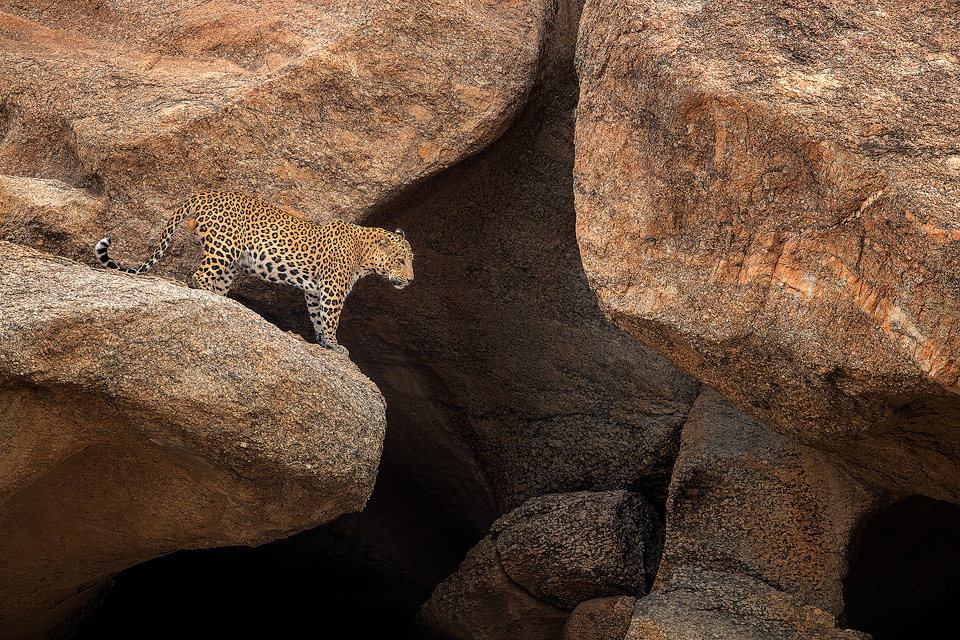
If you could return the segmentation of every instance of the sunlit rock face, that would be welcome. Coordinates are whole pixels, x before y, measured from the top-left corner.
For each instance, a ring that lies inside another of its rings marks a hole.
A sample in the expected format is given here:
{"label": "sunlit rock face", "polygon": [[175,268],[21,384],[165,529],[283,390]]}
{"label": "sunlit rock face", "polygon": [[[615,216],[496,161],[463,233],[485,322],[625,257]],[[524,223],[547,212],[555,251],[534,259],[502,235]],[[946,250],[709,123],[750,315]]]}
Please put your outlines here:
{"label": "sunlit rock face", "polygon": [[[582,89],[577,113],[576,160],[577,233],[585,269],[604,309],[614,322],[734,400],[739,406],[770,427],[817,446],[849,449],[846,454],[895,484],[955,498],[960,494],[960,474],[941,459],[956,452],[960,296],[957,275],[960,264],[960,136],[953,124],[960,115],[955,89],[959,73],[957,12],[935,1],[907,6],[884,2],[840,8],[803,2],[780,6],[752,2],[644,3],[601,0],[586,3],[576,58]],[[859,449],[856,442],[879,437],[896,440],[896,464]]]}
{"label": "sunlit rock face", "polygon": [[232,300],[147,277],[124,277],[0,241],[0,445],[3,451],[0,495],[0,624],[9,638],[32,638],[67,624],[123,568],[179,549],[262,543],[293,534],[362,508],[373,490],[385,431],[385,404],[377,388],[348,359],[284,333]]}

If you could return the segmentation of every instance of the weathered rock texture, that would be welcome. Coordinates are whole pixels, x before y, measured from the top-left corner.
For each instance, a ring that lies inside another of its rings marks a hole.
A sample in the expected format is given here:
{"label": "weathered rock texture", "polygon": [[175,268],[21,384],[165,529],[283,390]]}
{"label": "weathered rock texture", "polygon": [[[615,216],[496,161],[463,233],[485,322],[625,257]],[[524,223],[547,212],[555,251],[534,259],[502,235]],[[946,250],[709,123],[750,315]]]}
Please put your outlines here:
{"label": "weathered rock texture", "polygon": [[[238,188],[321,221],[333,217],[406,231],[417,254],[418,281],[400,293],[367,278],[347,302],[339,337],[388,400],[382,481],[370,508],[289,543],[290,552],[356,562],[423,597],[505,513],[423,610],[430,627],[457,637],[701,637],[846,638],[844,580],[857,551],[859,528],[873,511],[911,492],[960,503],[960,403],[956,395],[958,224],[957,15],[948,4],[877,2],[843,8],[805,0],[775,3],[588,0],[577,40],[578,2],[470,0],[230,3],[217,0],[181,2],[4,2],[0,16],[0,238],[92,264],[92,244],[110,234],[124,263],[144,259],[173,206],[201,188]],[[261,542],[358,507],[368,495],[384,416],[376,391],[350,364],[276,331],[236,304],[156,280],[95,272],[4,245],[2,278],[23,281],[22,264],[45,272],[49,287],[11,298],[19,307],[3,317],[5,360],[2,415],[50,431],[35,444],[11,440],[0,477],[21,490],[0,510],[4,608],[46,630],[120,567],[176,548]],[[246,280],[230,295],[283,329],[309,336],[310,324],[298,291]],[[654,591],[644,598],[655,562],[634,545],[653,525],[634,493],[667,508],[667,542]],[[197,265],[197,243],[177,241],[156,274],[186,281]],[[650,345],[731,398],[749,417],[656,354]],[[887,597],[863,590],[864,608]],[[67,596],[47,617],[34,613]]]}
{"label": "weathered rock texture", "polygon": [[705,388],[694,404],[682,434],[681,449],[675,465],[667,505],[667,540],[656,583],[664,586],[681,566],[693,566],[708,570],[750,575],[836,616],[844,611],[843,580],[848,573],[850,547],[865,516],[878,506],[878,492],[862,485],[823,453],[773,432],[743,413],[712,389]]}
{"label": "weathered rock texture", "polygon": [[560,640],[598,640],[621,639],[625,636],[631,621],[636,599],[631,596],[621,596],[592,599],[584,602],[577,606],[571,614],[564,627]]}
{"label": "weathered rock texture", "polygon": [[456,572],[439,584],[420,612],[420,623],[427,633],[436,638],[467,640],[497,640],[509,638],[536,640],[549,640],[559,635],[570,613],[535,597],[514,582],[506,573],[500,563],[495,541],[486,537],[470,550]]}
{"label": "weathered rock texture", "polygon": [[[209,189],[241,190],[320,222],[337,217],[357,222],[407,188],[487,146],[509,126],[539,78],[551,70],[561,49],[556,38],[571,21],[569,3],[521,3],[421,1],[298,2],[294,0],[249,4],[217,0],[181,2],[53,2],[27,0],[0,4],[0,175],[57,180],[80,191],[71,199],[96,198],[94,228],[56,228],[63,255],[104,236],[112,237],[118,261],[137,264],[151,253],[163,222],[178,204],[196,192]],[[200,256],[196,241],[176,241],[155,272],[189,282]],[[275,290],[256,283],[238,296],[264,308],[292,308]]]}
{"label": "weathered rock texture", "polygon": [[581,601],[623,593],[646,594],[661,553],[663,528],[652,506],[640,497],[625,491],[560,493],[531,499],[495,522],[489,536],[472,549],[456,573],[438,586],[420,613],[425,627],[440,637],[503,639],[557,639],[572,609]]}
{"label": "weathered rock texture", "polygon": [[[334,216],[408,231],[417,253],[418,285],[399,296],[362,281],[341,325],[341,335],[362,367],[389,394],[396,466],[482,536],[496,516],[538,493],[651,484],[663,496],[680,428],[698,385],[606,323],[585,283],[572,229],[572,114],[577,90],[570,69],[579,11],[576,2],[508,3],[266,3],[257,13],[239,4],[197,1],[172,9],[160,3],[98,5],[30,3],[8,4],[0,86],[7,122],[0,152],[0,172],[26,177],[0,181],[0,204],[6,201],[4,237],[92,262],[84,247],[111,235],[120,262],[135,263],[147,256],[170,209],[188,194],[203,188],[240,188],[319,220]],[[284,328],[310,335],[301,295],[242,278],[232,295]],[[188,282],[198,260],[198,244],[190,238],[176,241],[154,272]],[[478,158],[461,164],[398,207],[392,196],[489,145],[525,107],[523,122]]]}
{"label": "weathered rock texture", "polygon": [[842,6],[802,0],[790,3],[587,0],[576,57],[581,83],[576,142],[577,233],[585,269],[602,305],[615,323],[724,393],[761,422],[810,444],[838,449],[856,443],[846,455],[892,489],[960,500],[958,420],[960,413],[960,287],[960,134],[954,124],[960,119],[960,18],[952,4],[931,0],[906,4],[883,1]]}
{"label": "weathered rock texture", "polygon": [[835,617],[806,603],[801,599],[773,588],[755,577],[704,570],[699,568],[681,567],[674,574],[670,581],[655,593],[638,600],[624,640],[695,640],[707,637],[722,638],[726,640],[871,640],[869,635],[856,631],[836,628]]}
{"label": "weathered rock texture", "polygon": [[362,508],[373,489],[385,428],[385,406],[377,388],[347,360],[277,330],[233,301],[150,278],[117,276],[5,242],[0,243],[0,598],[0,625],[6,638],[28,638],[58,628],[119,570],[177,549],[261,543],[302,530]]}
{"label": "weathered rock texture", "polygon": [[623,593],[646,593],[653,582],[662,552],[663,528],[655,509],[642,498],[625,491],[558,494],[534,498],[499,519],[491,529],[504,570],[516,582],[535,596],[566,609],[572,609],[579,603],[592,598]]}
{"label": "weathered rock texture", "polygon": [[266,2],[251,6],[242,2],[195,0],[174,5],[164,2],[55,2],[22,0],[4,3],[0,21],[0,120],[4,137],[0,152],[0,172],[58,179],[110,195],[116,223],[128,231],[154,228],[157,213],[202,188],[226,186],[246,189],[327,219],[332,214],[356,218],[362,210],[488,144],[503,132],[550,61],[548,34],[564,5],[548,2],[514,4],[434,1]]}
{"label": "weathered rock texture", "polygon": [[[92,263],[89,247],[106,234],[114,239],[118,260],[131,263],[145,258],[171,208],[193,191],[208,188],[239,188],[317,220],[337,217],[406,231],[417,253],[418,280],[401,294],[361,280],[345,311],[340,338],[388,398],[390,429],[383,462],[394,485],[433,503],[472,538],[461,554],[502,514],[534,495],[553,492],[629,488],[664,497],[684,417],[700,385],[606,321],[585,281],[574,235],[572,117],[578,91],[571,65],[579,11],[576,3],[264,3],[256,12],[243,5],[199,0],[170,9],[169,3],[6,3],[3,18],[0,93],[4,105],[0,160],[0,227],[3,237]],[[231,294],[283,328],[310,332],[301,296],[294,290],[246,281]],[[188,281],[199,256],[195,241],[179,239],[154,273]],[[358,554],[389,548],[382,540],[360,539]],[[367,536],[389,537],[388,528],[357,525]]]}
{"label": "weathered rock texture", "polygon": [[0,176],[0,239],[17,243],[76,260],[89,261],[92,254],[90,247],[103,237],[103,218],[108,202],[106,198],[91,194],[88,190],[75,188],[57,179],[42,179],[26,177]]}
{"label": "weathered rock texture", "polygon": [[836,617],[845,613],[844,580],[848,572],[852,543],[865,516],[878,506],[879,495],[850,477],[824,454],[774,432],[744,414],[712,389],[705,388],[694,404],[685,427],[668,497],[666,543],[653,596],[638,600],[629,637],[691,638],[718,632],[725,638],[793,638],[848,637],[836,629]]}

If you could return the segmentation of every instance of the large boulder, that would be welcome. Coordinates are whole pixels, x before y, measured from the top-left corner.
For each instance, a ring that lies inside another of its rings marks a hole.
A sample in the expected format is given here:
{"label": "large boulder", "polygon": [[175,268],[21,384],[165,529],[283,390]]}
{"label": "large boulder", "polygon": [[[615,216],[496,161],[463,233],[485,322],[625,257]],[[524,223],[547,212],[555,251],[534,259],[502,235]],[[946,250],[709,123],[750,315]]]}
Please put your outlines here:
{"label": "large boulder", "polygon": [[500,563],[495,541],[488,537],[471,549],[455,573],[439,584],[421,610],[419,622],[426,633],[437,638],[461,640],[551,640],[560,634],[570,612],[535,597],[512,580]]}
{"label": "large boulder", "polygon": [[0,175],[0,240],[5,240],[76,260],[90,261],[93,255],[92,248],[103,235],[103,216],[108,203],[106,198],[92,194],[89,190],[73,187],[62,180]]}
{"label": "large boulder", "polygon": [[582,601],[624,593],[643,595],[648,591],[662,548],[663,528],[653,507],[641,497],[625,491],[559,493],[531,499],[495,522],[488,536],[472,549],[456,573],[440,584],[420,612],[423,626],[440,637],[526,640],[558,638],[571,611]]}
{"label": "large boulder", "polygon": [[630,624],[636,600],[633,596],[613,596],[589,600],[582,603],[573,610],[564,627],[560,640],[621,640],[626,634]]}
{"label": "large boulder", "polygon": [[64,628],[113,575],[129,566],[178,549],[261,543],[286,536],[362,508],[373,490],[385,427],[385,404],[377,389],[349,360],[285,334],[231,300],[156,279],[99,271],[11,243],[0,242],[0,449],[0,625],[6,638],[28,638]]}
{"label": "large boulder", "polygon": [[[681,446],[672,477],[666,515],[666,541],[654,592],[668,588],[676,573],[687,568],[752,576],[802,602],[837,617],[845,611],[845,579],[858,551],[857,536],[864,519],[883,502],[879,491],[864,484],[820,451],[799,444],[753,420],[712,389],[706,388],[694,403],[682,435]],[[772,617],[780,615],[772,606],[767,609]]]}
{"label": "large boulder", "polygon": [[491,529],[503,569],[516,582],[537,597],[569,610],[588,599],[624,593],[643,594],[648,591],[656,574],[663,546],[663,526],[654,508],[644,498],[621,490],[605,492],[579,492],[544,496],[532,499],[497,520]]}
{"label": "large boulder", "polygon": [[[147,256],[165,218],[184,196],[204,188],[237,188],[320,221],[333,216],[407,232],[417,256],[418,279],[401,293],[369,278],[359,282],[344,311],[340,339],[388,399],[390,427],[383,458],[382,495],[399,498],[388,512],[393,523],[423,508],[437,537],[413,536],[399,552],[395,526],[379,526],[383,511],[369,510],[324,530],[346,530],[343,557],[395,555],[377,566],[401,566],[422,585],[439,567],[408,569],[411,557],[456,558],[440,575],[447,575],[496,518],[537,494],[636,487],[663,500],[682,424],[700,385],[604,319],[585,280],[574,233],[572,119],[578,88],[571,64],[579,12],[578,1],[522,3],[264,3],[255,12],[238,3],[198,1],[171,8],[165,3],[20,3],[0,17],[20,35],[2,40],[3,135],[0,142],[0,228],[4,237],[93,264],[92,244],[109,234],[119,261],[131,264]],[[311,335],[300,292],[240,277],[230,295],[284,329]],[[188,282],[198,260],[198,244],[183,231],[152,274]],[[448,542],[441,554],[433,548],[440,537]]]}
{"label": "large boulder", "polygon": [[[406,232],[417,255],[418,280],[402,293],[362,280],[347,303],[340,334],[354,358],[390,399],[393,446],[385,460],[480,536],[496,517],[536,494],[586,489],[601,490],[643,483],[663,497],[684,417],[698,384],[606,322],[584,280],[573,228],[572,139],[577,87],[571,69],[579,3],[355,2],[343,5],[271,1],[255,13],[244,5],[213,0],[172,8],[160,2],[112,5],[93,3],[24,4],[2,17],[22,35],[4,40],[0,87],[6,133],[0,142],[0,197],[0,237],[94,264],[93,243],[110,235],[118,262],[133,265],[149,256],[164,221],[181,199],[202,188],[237,188],[318,221],[338,217]],[[278,325],[313,339],[301,293],[240,275],[230,295]],[[200,257],[198,242],[182,230],[153,273],[188,283]]]}
{"label": "large boulder", "polygon": [[960,117],[954,89],[960,76],[960,26],[955,9],[939,0],[834,6],[806,0],[781,5],[747,0],[705,3],[587,0],[576,54],[581,90],[577,114],[576,159],[577,234],[586,273],[606,313],[621,327],[726,395],[762,423],[809,444],[839,450],[885,485],[950,500],[960,500],[960,474],[954,454],[960,444],[960,294],[956,275],[960,270],[960,134],[954,124]]}
{"label": "large boulder", "polygon": [[[137,264],[151,254],[165,220],[190,195],[208,189],[239,190],[320,223],[338,217],[355,223],[388,206],[401,192],[486,147],[509,127],[534,87],[572,46],[572,4],[544,1],[523,4],[400,0],[323,3],[278,0],[251,6],[227,0],[194,0],[176,5],[154,0],[132,3],[20,1],[0,13],[0,175],[64,184],[95,204],[90,226],[58,225],[54,218],[28,234],[30,246],[93,263],[92,249],[78,255],[75,251],[109,235],[114,241],[113,254],[121,264]],[[309,334],[301,301],[242,276],[236,281],[244,302],[279,317],[297,315],[292,328]],[[189,283],[200,259],[199,243],[178,237],[154,272]],[[18,199],[43,199],[23,191],[23,185],[0,184],[0,193],[14,191]],[[20,241],[16,232],[0,234],[1,239]]]}
{"label": "large boulder", "polygon": [[155,224],[156,213],[200,189],[223,186],[247,189],[326,219],[334,214],[356,219],[363,211],[413,183],[484,147],[504,131],[549,63],[552,28],[563,5],[546,1],[519,4],[397,0],[320,3],[279,0],[251,7],[242,2],[197,0],[176,4],[153,0],[135,3],[69,2],[20,2],[5,8],[0,46],[5,53],[0,68],[0,172],[57,179],[111,195],[113,213],[125,210],[116,225],[128,231]]}

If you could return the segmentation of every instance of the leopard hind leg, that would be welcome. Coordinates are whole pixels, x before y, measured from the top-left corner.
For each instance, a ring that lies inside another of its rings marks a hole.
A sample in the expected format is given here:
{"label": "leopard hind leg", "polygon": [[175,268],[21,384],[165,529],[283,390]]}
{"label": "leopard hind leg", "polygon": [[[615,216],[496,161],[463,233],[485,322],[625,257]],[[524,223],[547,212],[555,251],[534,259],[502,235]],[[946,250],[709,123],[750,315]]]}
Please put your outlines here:
{"label": "leopard hind leg", "polygon": [[196,287],[222,295],[227,294],[237,271],[237,261],[238,255],[228,255],[221,251],[215,253],[207,249],[198,269],[194,274],[194,279]]}
{"label": "leopard hind leg", "polygon": [[[230,289],[232,283],[239,270],[239,265],[235,262],[225,268],[220,276],[214,280],[210,281],[212,291],[220,295],[227,295]],[[196,278],[196,273],[194,277]]]}

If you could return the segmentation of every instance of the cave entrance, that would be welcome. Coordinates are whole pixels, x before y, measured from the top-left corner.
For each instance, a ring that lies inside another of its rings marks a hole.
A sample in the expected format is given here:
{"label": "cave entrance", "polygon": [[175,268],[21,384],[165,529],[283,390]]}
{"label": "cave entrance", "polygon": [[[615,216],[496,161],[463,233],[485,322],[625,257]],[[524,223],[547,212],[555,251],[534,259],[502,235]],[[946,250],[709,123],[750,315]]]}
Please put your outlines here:
{"label": "cave entrance", "polygon": [[920,496],[910,496],[871,516],[862,529],[845,589],[847,626],[873,634],[874,640],[897,640],[922,637],[956,637],[956,607],[960,598],[960,506],[950,503]]}

